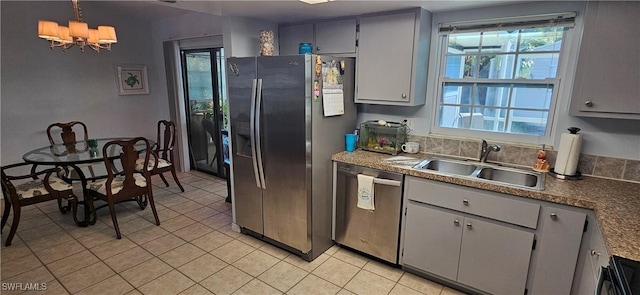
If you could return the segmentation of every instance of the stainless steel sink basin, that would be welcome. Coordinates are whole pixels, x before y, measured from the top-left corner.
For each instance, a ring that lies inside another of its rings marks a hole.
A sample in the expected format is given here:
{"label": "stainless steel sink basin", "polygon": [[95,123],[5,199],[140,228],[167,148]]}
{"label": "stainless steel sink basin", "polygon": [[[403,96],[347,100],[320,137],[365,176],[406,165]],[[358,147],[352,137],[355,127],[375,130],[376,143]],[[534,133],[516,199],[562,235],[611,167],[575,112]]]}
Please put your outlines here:
{"label": "stainless steel sink basin", "polygon": [[493,165],[485,163],[481,163],[435,158],[427,158],[416,165],[412,168],[428,170],[433,172],[457,176],[469,179],[473,179],[493,183],[500,185],[520,187],[540,190],[544,190],[544,175],[538,172],[517,169]]}
{"label": "stainless steel sink basin", "polygon": [[538,186],[540,175],[524,171],[519,171],[510,169],[486,167],[485,168],[481,168],[477,174],[478,178],[514,185],[534,188]]}
{"label": "stainless steel sink basin", "polygon": [[470,163],[454,161],[450,160],[438,159],[428,159],[416,165],[414,168],[431,170],[444,173],[460,175],[471,175],[477,168],[477,166]]}

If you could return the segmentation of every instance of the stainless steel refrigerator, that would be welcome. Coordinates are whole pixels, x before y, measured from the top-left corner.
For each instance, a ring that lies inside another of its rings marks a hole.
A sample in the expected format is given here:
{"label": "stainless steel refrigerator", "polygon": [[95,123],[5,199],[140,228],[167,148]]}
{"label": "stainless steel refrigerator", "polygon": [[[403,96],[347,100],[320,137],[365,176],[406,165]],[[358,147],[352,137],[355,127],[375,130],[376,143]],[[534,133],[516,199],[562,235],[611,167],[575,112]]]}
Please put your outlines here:
{"label": "stainless steel refrigerator", "polygon": [[352,133],[356,125],[356,108],[353,102],[354,84],[354,59],[320,56],[322,61],[329,70],[336,66],[342,80],[344,96],[344,115],[325,116],[323,111],[322,76],[316,55],[266,56],[243,58],[227,58],[227,80],[231,130],[234,200],[236,223],[243,233],[252,235],[299,255],[306,260],[313,260],[331,246],[332,178],[331,154],[345,150],[345,133]]}

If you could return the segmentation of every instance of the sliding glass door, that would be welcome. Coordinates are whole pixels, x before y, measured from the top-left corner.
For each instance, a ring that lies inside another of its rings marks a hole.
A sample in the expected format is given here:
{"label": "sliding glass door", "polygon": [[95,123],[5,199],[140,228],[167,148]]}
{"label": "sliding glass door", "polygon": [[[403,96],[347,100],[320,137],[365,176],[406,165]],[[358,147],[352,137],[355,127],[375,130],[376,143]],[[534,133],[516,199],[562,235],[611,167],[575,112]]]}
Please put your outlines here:
{"label": "sliding glass door", "polygon": [[190,162],[193,169],[226,178],[225,165],[225,153],[228,149],[227,129],[228,125],[227,115],[228,111],[226,100],[226,91],[224,75],[224,56],[222,48],[212,48],[209,49],[181,50],[181,58],[185,89],[185,109],[187,121],[189,144],[189,152]]}

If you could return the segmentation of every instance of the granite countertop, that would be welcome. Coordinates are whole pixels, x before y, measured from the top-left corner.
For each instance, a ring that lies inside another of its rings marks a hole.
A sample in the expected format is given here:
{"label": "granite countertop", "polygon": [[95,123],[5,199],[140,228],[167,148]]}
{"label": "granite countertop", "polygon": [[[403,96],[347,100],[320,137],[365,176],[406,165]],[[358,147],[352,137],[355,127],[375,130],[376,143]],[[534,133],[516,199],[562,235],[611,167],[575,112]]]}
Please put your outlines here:
{"label": "granite countertop", "polygon": [[504,186],[473,180],[469,178],[443,175],[411,168],[422,159],[429,157],[433,155],[423,153],[415,154],[400,154],[401,158],[389,159],[395,157],[387,154],[357,150],[353,152],[341,152],[332,156],[333,161],[347,163],[429,179],[513,195],[594,210],[598,222],[604,238],[609,255],[616,255],[640,261],[640,183],[636,183],[592,177],[584,177],[581,181],[562,180],[546,175],[544,190],[540,191]]}

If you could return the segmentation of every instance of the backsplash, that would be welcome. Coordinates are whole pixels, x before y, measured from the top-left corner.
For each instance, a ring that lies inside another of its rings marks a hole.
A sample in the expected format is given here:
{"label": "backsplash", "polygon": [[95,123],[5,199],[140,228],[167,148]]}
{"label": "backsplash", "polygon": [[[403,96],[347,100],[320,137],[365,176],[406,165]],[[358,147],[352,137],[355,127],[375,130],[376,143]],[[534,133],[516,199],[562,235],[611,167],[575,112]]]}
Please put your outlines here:
{"label": "backsplash", "polygon": [[[585,175],[636,182],[640,182],[640,161],[636,160],[600,156],[585,154],[581,154],[580,156],[577,170]],[[410,135],[408,140],[420,143],[420,151],[431,154],[451,156],[474,159],[479,159],[481,147],[481,140],[466,139],[431,136],[424,136]],[[490,144],[499,144],[502,149],[498,152],[493,152],[488,155],[487,161],[492,162],[531,167],[535,164],[539,147],[516,145],[510,143],[492,142]],[[554,168],[557,154],[556,150],[547,149],[547,162]]]}

